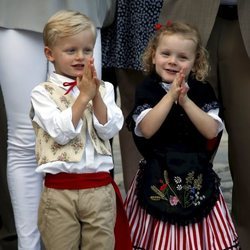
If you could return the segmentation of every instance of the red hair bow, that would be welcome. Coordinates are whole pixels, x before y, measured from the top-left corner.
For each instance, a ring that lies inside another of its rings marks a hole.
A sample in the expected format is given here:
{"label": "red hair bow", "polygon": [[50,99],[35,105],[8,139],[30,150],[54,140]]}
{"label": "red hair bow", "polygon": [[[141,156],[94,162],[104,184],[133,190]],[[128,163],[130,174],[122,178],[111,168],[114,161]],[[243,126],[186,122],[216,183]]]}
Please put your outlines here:
{"label": "red hair bow", "polygon": [[[155,26],[156,31],[157,30],[161,29],[163,25],[160,23],[156,23]],[[170,27],[172,25],[172,21],[170,20],[169,19],[166,23],[166,27]]]}
{"label": "red hair bow", "polygon": [[169,19],[166,23],[166,26],[169,27],[172,25],[172,21],[170,20]]}
{"label": "red hair bow", "polygon": [[155,29],[157,30],[161,29],[162,25],[163,24],[158,23],[156,24],[155,25]]}

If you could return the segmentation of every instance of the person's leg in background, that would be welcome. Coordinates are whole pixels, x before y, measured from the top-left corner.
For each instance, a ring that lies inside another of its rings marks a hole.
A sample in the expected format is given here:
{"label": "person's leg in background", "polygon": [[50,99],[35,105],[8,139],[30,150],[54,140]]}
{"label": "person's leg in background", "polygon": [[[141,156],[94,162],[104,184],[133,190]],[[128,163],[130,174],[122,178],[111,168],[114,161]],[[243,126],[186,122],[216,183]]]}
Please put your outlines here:
{"label": "person's leg in background", "polygon": [[[134,102],[135,92],[136,86],[142,81],[144,77],[141,71],[121,69],[111,68],[103,68],[102,71],[103,80],[111,82],[114,86],[116,98],[117,100],[118,90],[120,95],[121,108],[125,119],[132,110]],[[123,175],[123,179],[125,191],[127,192],[134,177],[137,171],[138,167],[139,160],[142,158],[135,145],[133,140],[132,133],[128,129],[125,121],[122,129],[119,133],[119,139],[121,156]],[[111,171],[112,176],[114,176],[114,171]]]}
{"label": "person's leg in background", "polygon": [[35,157],[35,142],[34,131],[29,117],[30,105],[30,93],[33,87],[47,79],[48,64],[43,52],[43,43],[42,34],[28,31],[0,29],[0,78],[7,115],[8,127],[8,146],[7,177],[11,200],[13,208],[18,239],[18,250],[38,250],[41,248],[40,239],[40,234],[37,227],[37,218],[38,208],[42,186],[43,175],[34,172],[37,165]]}
{"label": "person's leg in background", "polygon": [[[112,84],[114,88],[115,99],[117,102],[117,81],[116,77],[115,68],[102,68],[102,78],[104,81],[108,81],[108,82],[112,83]],[[112,178],[114,178],[115,166],[114,164],[114,169],[110,170],[110,175],[111,173]],[[111,148],[113,148],[113,138],[110,139]]]}
{"label": "person's leg in background", "polygon": [[217,18],[211,37],[208,44],[208,48],[210,55],[212,68],[211,83],[219,82],[215,88],[218,92],[221,98],[224,109],[225,124],[228,134],[228,142],[229,164],[233,181],[232,204],[232,214],[242,249],[250,249],[250,220],[249,216],[250,206],[250,187],[249,183],[250,169],[250,159],[249,155],[250,141],[250,114],[249,110],[250,78],[250,60],[245,50],[237,19],[233,21]]}
{"label": "person's leg in background", "polygon": [[17,250],[17,234],[16,234],[14,218],[8,187],[7,182],[6,169],[7,171],[7,121],[4,103],[2,94],[1,85],[0,86],[0,160],[0,217],[0,250]]}
{"label": "person's leg in background", "polygon": [[[126,123],[124,123],[123,127],[119,134],[120,145],[123,174],[124,183],[125,191],[127,192],[134,177],[138,169],[138,165],[141,158],[142,158],[136,147],[131,133],[126,126]],[[117,83],[119,89],[121,102],[121,108],[125,119],[132,110],[134,105],[134,101],[136,86],[144,80],[144,76],[141,71],[132,70],[126,69],[116,69],[116,73]]]}

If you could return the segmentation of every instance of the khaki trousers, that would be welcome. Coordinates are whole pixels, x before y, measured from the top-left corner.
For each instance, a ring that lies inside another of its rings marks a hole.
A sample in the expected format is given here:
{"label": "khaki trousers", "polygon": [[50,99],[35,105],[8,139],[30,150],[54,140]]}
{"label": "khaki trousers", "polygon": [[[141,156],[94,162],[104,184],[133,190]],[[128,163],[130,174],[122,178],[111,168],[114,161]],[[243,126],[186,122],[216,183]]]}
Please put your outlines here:
{"label": "khaki trousers", "polygon": [[42,196],[39,209],[38,221],[38,225],[46,250],[76,250],[80,249],[89,250],[113,250],[115,245],[114,232],[114,227],[116,219],[116,196],[112,184],[106,186],[95,188],[76,190],[63,190],[48,188],[45,187]]}
{"label": "khaki trousers", "polygon": [[[139,152],[135,144],[133,139],[132,134],[127,128],[125,122],[123,127],[119,134],[120,145],[121,153],[122,166],[123,170],[123,175],[125,191],[127,192],[138,169],[139,162],[142,157]],[[135,91],[137,86],[142,82],[145,77],[141,71],[134,70],[128,69],[116,69],[115,72],[116,72],[117,84],[119,88],[120,95],[121,107],[125,119],[132,110],[134,106]]]}
{"label": "khaki trousers", "polygon": [[250,60],[245,49],[240,31],[238,20],[233,21],[217,18],[208,43],[208,48],[210,55],[212,70],[209,81],[215,88],[222,102],[224,110],[225,125],[229,136],[228,143],[229,159],[229,163],[233,181],[232,206],[232,214],[239,237],[240,243],[243,250],[250,249],[250,219],[249,215],[250,207],[250,187],[249,183],[250,173],[250,103]]}

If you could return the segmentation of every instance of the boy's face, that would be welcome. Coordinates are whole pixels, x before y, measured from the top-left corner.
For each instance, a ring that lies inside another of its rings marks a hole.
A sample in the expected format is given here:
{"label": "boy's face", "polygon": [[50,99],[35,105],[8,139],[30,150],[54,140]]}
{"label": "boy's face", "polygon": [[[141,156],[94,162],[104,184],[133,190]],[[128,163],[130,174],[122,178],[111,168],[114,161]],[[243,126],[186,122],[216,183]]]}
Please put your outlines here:
{"label": "boy's face", "polygon": [[153,57],[153,62],[155,65],[155,69],[157,73],[162,79],[164,81],[169,83],[173,82],[175,78],[177,73],[183,68],[187,78],[194,65],[196,56],[196,46],[194,41],[185,38],[179,35],[174,34],[172,35],[166,35],[162,36],[156,49],[155,53]]}
{"label": "boy's face", "polygon": [[58,40],[52,48],[45,47],[45,52],[47,59],[53,63],[55,68],[55,72],[61,75],[71,78],[75,79],[77,76],[81,76],[83,73],[84,64],[86,63],[86,59],[93,58],[93,53],[95,42],[95,38],[92,31],[89,28],[75,35],[62,38],[58,39]]}

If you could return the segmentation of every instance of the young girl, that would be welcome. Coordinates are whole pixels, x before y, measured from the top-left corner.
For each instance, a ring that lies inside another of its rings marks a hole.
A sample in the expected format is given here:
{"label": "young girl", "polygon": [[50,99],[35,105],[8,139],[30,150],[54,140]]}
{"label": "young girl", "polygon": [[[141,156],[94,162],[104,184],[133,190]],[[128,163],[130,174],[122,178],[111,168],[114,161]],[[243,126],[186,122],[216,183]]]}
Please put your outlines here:
{"label": "young girl", "polygon": [[156,33],[149,43],[143,56],[144,69],[148,76],[145,80],[137,89],[135,99],[135,106],[127,121],[133,132],[135,142],[144,159],[139,164],[140,168],[130,188],[125,201],[125,205],[132,233],[133,249],[157,250],[176,249],[176,250],[239,249],[238,237],[219,187],[221,182],[212,168],[212,158],[218,145],[219,139],[223,129],[223,123],[220,117],[220,108],[212,88],[208,83],[204,81],[209,69],[206,50],[202,47],[200,37],[195,28],[183,23],[169,23],[163,26],[158,23]]}

